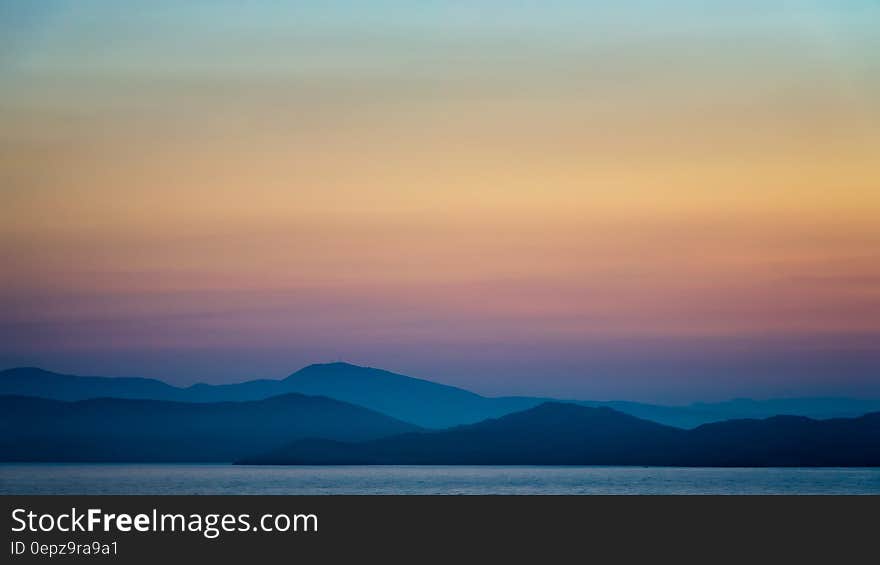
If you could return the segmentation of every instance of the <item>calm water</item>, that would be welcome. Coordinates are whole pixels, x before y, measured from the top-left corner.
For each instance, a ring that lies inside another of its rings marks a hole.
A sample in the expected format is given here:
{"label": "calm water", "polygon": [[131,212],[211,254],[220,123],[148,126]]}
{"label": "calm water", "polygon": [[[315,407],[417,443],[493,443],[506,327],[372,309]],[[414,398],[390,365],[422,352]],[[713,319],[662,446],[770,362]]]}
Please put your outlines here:
{"label": "calm water", "polygon": [[695,468],[472,466],[380,466],[290,467],[174,464],[0,464],[0,494],[880,494],[880,469],[805,468],[735,469]]}

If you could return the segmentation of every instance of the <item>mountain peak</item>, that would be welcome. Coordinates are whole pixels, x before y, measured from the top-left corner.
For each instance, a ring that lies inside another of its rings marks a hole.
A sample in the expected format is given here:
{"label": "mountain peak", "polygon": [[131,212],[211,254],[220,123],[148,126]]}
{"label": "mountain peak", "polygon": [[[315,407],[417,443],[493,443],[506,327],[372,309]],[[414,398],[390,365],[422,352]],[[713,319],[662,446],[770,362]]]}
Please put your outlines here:
{"label": "mountain peak", "polygon": [[351,376],[356,375],[385,374],[389,372],[383,370],[370,367],[361,366],[346,362],[339,361],[334,362],[310,364],[298,370],[287,377],[288,379],[296,377],[306,376],[341,375]]}
{"label": "mountain peak", "polygon": [[370,367],[366,367],[343,361],[335,361],[331,362],[311,364],[300,370],[334,369],[371,369]]}
{"label": "mountain peak", "polygon": [[[641,419],[607,407],[590,407],[568,402],[548,401],[528,409],[504,415],[491,421],[495,425],[504,425],[552,428],[558,426],[606,426],[629,425],[657,427],[666,427],[661,424]],[[481,426],[484,422],[479,422],[471,426]]]}

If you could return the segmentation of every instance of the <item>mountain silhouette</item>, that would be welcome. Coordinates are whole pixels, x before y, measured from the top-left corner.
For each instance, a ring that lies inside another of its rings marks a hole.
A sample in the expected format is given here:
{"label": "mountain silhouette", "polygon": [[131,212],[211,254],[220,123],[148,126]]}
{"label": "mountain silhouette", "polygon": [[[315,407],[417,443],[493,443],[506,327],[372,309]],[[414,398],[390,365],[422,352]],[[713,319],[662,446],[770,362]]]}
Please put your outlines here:
{"label": "mountain silhouette", "polygon": [[20,368],[0,372],[0,394],[24,395],[70,401],[105,397],[168,400],[184,402],[211,402],[260,400],[283,394],[295,393],[324,396],[365,407],[423,427],[441,428],[464,423],[471,423],[530,407],[543,400],[526,398],[487,398],[462,389],[377,369],[337,362],[310,365],[281,380],[261,379],[232,384],[212,385],[201,383],[184,388],[171,386],[159,380],[136,378],[104,377],[83,377],[54,373],[34,368]]}
{"label": "mountain silhouette", "polygon": [[687,436],[684,464],[704,464],[704,460],[718,466],[880,466],[880,411],[855,418],[837,418],[818,420],[800,416],[774,416],[769,418],[732,420],[704,425],[686,432]]}
{"label": "mountain silhouette", "polygon": [[153,400],[106,398],[70,402],[23,396],[0,396],[0,461],[82,461],[231,462],[243,456],[275,448],[297,438],[311,437],[355,441],[416,430],[415,426],[367,409],[328,398],[307,396],[293,393],[258,401],[207,403],[187,403]]}
{"label": "mountain silhouette", "polygon": [[23,367],[0,371],[0,395],[11,395],[30,396],[69,401],[107,397],[164,400],[186,400],[185,390],[154,379],[125,377],[78,376],[57,373],[33,367]]}
{"label": "mountain silhouette", "polygon": [[475,424],[439,431],[410,433],[363,442],[350,442],[309,439],[294,442],[256,457],[242,458],[241,464],[265,464],[530,465],[746,466],[880,466],[880,412],[850,419],[815,420],[794,416],[779,416],[763,420],[739,420],[705,425],[692,430],[685,430],[647,421],[607,408],[592,408],[570,404],[549,402],[528,410]]}
{"label": "mountain silhouette", "polygon": [[528,398],[488,398],[460,388],[402,375],[379,369],[361,367],[345,363],[331,363],[309,366],[293,374],[284,381],[301,393],[325,395],[369,408],[424,427],[443,428],[464,423],[472,423],[531,407],[541,400]]}
{"label": "mountain silhouette", "polygon": [[[106,397],[196,402],[251,401],[289,393],[320,395],[365,407],[422,427],[437,429],[478,422],[531,408],[554,399],[537,397],[485,397],[463,389],[378,369],[338,362],[310,365],[281,380],[262,379],[223,385],[198,384],[185,388],[172,386],[155,379],[115,377],[84,377],[54,373],[36,368],[19,368],[0,372],[0,394],[23,395],[70,401]],[[669,406],[623,401],[588,401],[564,400],[591,407],[608,407],[630,415],[677,427],[692,428],[706,423],[745,417],[762,418],[779,414],[802,415],[816,418],[849,417],[880,410],[880,400],[803,398],[760,401],[741,399],[719,403],[700,403],[687,406]]]}

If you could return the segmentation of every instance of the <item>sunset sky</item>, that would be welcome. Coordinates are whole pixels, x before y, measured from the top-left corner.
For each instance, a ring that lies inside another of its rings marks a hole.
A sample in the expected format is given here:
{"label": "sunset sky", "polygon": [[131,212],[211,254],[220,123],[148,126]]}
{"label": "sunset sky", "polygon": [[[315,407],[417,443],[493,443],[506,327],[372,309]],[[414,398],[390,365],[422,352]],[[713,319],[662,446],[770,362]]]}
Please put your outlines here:
{"label": "sunset sky", "polygon": [[739,396],[880,395],[880,3],[875,1],[609,2],[188,2],[0,1],[0,368],[31,364],[62,372],[157,377],[179,384],[282,377],[308,363],[340,360],[376,366],[492,394],[529,394],[674,402]]}

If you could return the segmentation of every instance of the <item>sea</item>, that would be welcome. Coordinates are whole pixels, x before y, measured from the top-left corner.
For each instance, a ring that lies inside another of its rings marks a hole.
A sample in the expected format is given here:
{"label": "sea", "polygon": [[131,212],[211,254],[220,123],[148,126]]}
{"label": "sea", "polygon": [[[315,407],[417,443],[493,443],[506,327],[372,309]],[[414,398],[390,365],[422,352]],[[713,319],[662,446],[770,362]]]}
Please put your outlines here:
{"label": "sea", "polygon": [[0,463],[0,494],[179,495],[191,494],[248,495],[372,495],[376,494],[447,495],[745,495],[769,494],[846,495],[880,495],[880,468],[712,468],[644,467],[454,466],[246,466],[222,464],[68,464]]}

